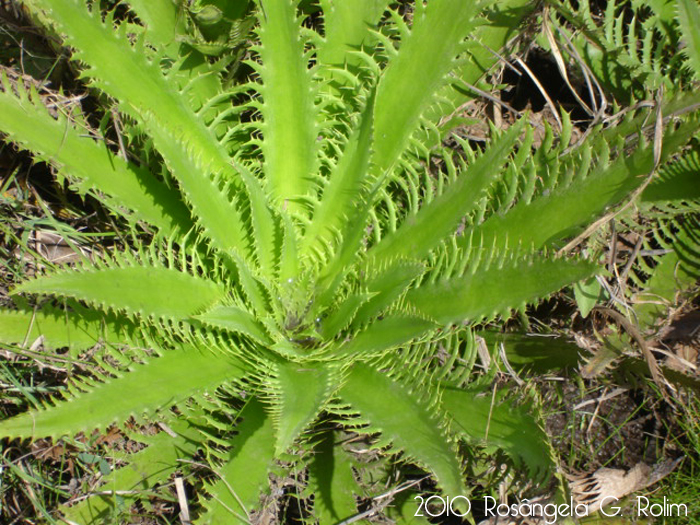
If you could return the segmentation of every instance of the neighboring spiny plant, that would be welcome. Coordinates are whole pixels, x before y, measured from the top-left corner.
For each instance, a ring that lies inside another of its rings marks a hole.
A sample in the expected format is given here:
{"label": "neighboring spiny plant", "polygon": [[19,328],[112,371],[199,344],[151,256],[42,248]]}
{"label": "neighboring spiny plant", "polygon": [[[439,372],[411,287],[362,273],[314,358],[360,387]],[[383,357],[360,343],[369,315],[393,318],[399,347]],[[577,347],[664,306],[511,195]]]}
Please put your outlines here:
{"label": "neighboring spiny plant", "polygon": [[[652,182],[641,196],[640,203],[645,216],[654,218],[657,226],[653,231],[653,237],[643,248],[650,248],[652,241],[669,252],[653,261],[654,267],[645,264],[641,264],[641,272],[632,272],[632,278],[638,278],[640,273],[650,277],[642,283],[638,283],[641,292],[634,299],[640,304],[635,308],[639,325],[647,330],[659,324],[660,318],[668,306],[697,295],[700,278],[700,145],[696,138],[688,149],[661,171],[658,179]],[[683,43],[684,71],[697,83],[700,79],[700,5],[689,0],[680,0],[676,6],[675,17],[679,28],[678,33]],[[668,19],[672,13],[665,13]]]}
{"label": "neighboring spiny plant", "polygon": [[[597,20],[588,1],[583,1],[575,12],[555,0],[552,5],[577,30],[571,35],[565,24],[557,24],[557,39],[562,49],[572,41],[581,58],[617,101],[630,103],[648,97],[651,91],[662,88],[666,97],[672,97],[700,80],[700,6],[691,0],[681,0],[675,3],[653,2],[608,2],[602,17]],[[642,235],[640,251],[652,253],[667,250],[665,254],[638,258],[640,264],[632,266],[629,275],[635,285],[628,290],[632,303],[636,303],[634,321],[644,331],[665,317],[667,307],[674,304],[677,293],[694,289],[700,269],[697,229],[697,215],[700,210],[700,151],[695,139],[654,177],[641,195],[637,206],[619,217],[618,233],[628,228]],[[684,111],[684,103],[669,105],[673,111]]]}
{"label": "neighboring spiny plant", "polygon": [[[637,238],[624,265],[613,271],[606,290],[602,290],[598,279],[587,282],[586,299],[578,289],[579,304],[586,303],[585,313],[604,297],[609,300],[608,305],[626,317],[633,329],[653,342],[659,336],[661,328],[669,325],[677,312],[682,311],[697,295],[700,276],[700,151],[697,136],[654,176],[641,194],[636,205],[615,216],[615,235]],[[677,96],[684,86],[694,86],[700,79],[700,6],[691,0],[682,0],[674,4],[652,2],[647,5],[639,2],[609,4],[600,27],[593,24],[588,3],[582,3],[578,14],[588,40],[581,35],[576,36],[577,47],[590,68],[598,73],[607,85],[614,94],[620,88],[633,98],[649,96],[648,88],[663,87],[666,96]],[[605,342],[584,372],[602,371],[601,363],[610,366],[619,361],[621,348],[635,345],[626,334],[613,333],[603,338]],[[588,241],[587,249],[595,256],[600,255],[610,246],[609,233],[602,231]],[[666,379],[679,386],[698,386],[692,379],[662,366]],[[635,16],[626,29],[618,10]],[[684,111],[684,103],[668,105],[672,111]],[[615,61],[613,57],[629,54],[626,60]],[[634,26],[640,22],[644,30],[640,34]],[[608,46],[597,47],[604,40]],[[637,37],[644,45],[635,44]],[[670,38],[658,38],[663,33]]]}
{"label": "neighboring spiny plant", "polygon": [[[125,423],[132,415],[138,424],[158,421],[168,432],[132,437],[148,445],[107,476],[104,488],[130,500],[188,466],[186,461],[203,452],[218,477],[205,486],[198,523],[246,523],[268,485],[268,475],[285,465],[307,470],[313,520],[335,524],[356,513],[357,485],[350,456],[340,443],[344,430],[367,434],[385,459],[390,453],[429,472],[446,495],[467,495],[460,442],[500,446],[535,476],[551,472],[545,437],[531,417],[497,395],[479,396],[484,383],[471,378],[476,351],[471,329],[598,273],[596,261],[554,255],[596,218],[634,193],[667,157],[682,148],[698,128],[690,116],[667,125],[662,142],[651,143],[643,132],[660,115],[698,101],[690,96],[654,110],[633,112],[616,127],[597,127],[579,146],[569,147],[572,125],[565,117],[558,142],[549,129],[541,146],[532,152],[533,135],[524,118],[505,131],[492,129],[492,139],[481,151],[464,142],[449,150],[440,139],[464,94],[496,59],[484,47],[501,48],[510,30],[525,13],[522,1],[501,1],[488,7],[447,0],[416,2],[409,22],[387,1],[320,2],[321,12],[308,21],[291,0],[262,0],[256,7],[255,43],[246,64],[256,72],[252,81],[226,89],[231,56],[219,35],[232,32],[222,12],[203,1],[193,17],[211,29],[204,43],[183,37],[182,14],[170,0],[128,2],[143,26],[106,19],[82,0],[27,0],[33,14],[70,47],[90,87],[116,100],[132,158],[85,133],[89,126],[82,115],[49,111],[36,90],[2,76],[0,129],[20,146],[52,164],[81,194],[91,193],[130,225],[132,235],[124,249],[19,283],[11,292],[21,308],[0,313],[1,340],[16,344],[43,336],[44,348],[69,348],[72,357],[95,345],[93,374],[72,380],[63,398],[1,422],[1,435],[20,438],[60,437]],[[101,521],[112,515],[116,499],[96,495],[64,511],[76,522]],[[54,297],[29,309],[18,294]],[[223,58],[215,63],[197,56],[189,46]]]}
{"label": "neighboring spiny plant", "polygon": [[571,8],[571,3],[552,0],[551,4],[561,18],[551,17],[562,48],[566,48],[569,43],[577,50],[579,60],[583,60],[600,83],[621,104],[630,105],[639,100],[643,100],[649,93],[663,87],[667,93],[688,87],[692,77],[686,67],[687,58],[684,53],[678,53],[682,38],[691,45],[679,29],[679,17],[682,25],[685,6],[694,7],[692,2],[673,2],[629,0],[613,0],[605,4],[603,12],[595,12],[602,7],[587,0],[580,2],[575,10]]}

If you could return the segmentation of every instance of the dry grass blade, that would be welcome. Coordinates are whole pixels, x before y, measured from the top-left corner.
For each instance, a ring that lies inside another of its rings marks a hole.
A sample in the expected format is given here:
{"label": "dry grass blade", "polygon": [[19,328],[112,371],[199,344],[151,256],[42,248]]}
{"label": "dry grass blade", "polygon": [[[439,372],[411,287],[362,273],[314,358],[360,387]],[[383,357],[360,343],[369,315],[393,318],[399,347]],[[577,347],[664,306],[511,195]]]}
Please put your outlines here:
{"label": "dry grass blade", "polygon": [[608,107],[608,103],[605,91],[585,60],[581,57],[570,37],[563,31],[561,27],[557,26],[557,32],[564,40],[566,44],[565,48],[571,57],[575,60],[581,71],[584,77],[594,112],[594,118],[589,129],[603,118]]}
{"label": "dry grass blade", "polygon": [[557,123],[559,131],[561,132],[563,128],[562,120],[556,108],[556,106],[542,84],[533,72],[521,58],[515,55],[515,59],[519,66],[526,72],[545,99]]}
{"label": "dry grass blade", "polygon": [[188,504],[184,485],[183,478],[179,476],[175,478],[175,484],[178,501],[180,509],[180,520],[183,525],[191,525],[189,508]]}
{"label": "dry grass blade", "polygon": [[[561,52],[552,32],[549,21],[549,9],[545,7],[545,12],[543,16],[543,28],[547,39],[549,43],[559,71],[570,91],[580,105],[590,116],[594,116],[596,112],[580,97],[577,91],[573,86],[570,81],[566,65]],[[592,97],[593,104],[596,100]],[[590,90],[590,83],[589,85],[589,92]]]}

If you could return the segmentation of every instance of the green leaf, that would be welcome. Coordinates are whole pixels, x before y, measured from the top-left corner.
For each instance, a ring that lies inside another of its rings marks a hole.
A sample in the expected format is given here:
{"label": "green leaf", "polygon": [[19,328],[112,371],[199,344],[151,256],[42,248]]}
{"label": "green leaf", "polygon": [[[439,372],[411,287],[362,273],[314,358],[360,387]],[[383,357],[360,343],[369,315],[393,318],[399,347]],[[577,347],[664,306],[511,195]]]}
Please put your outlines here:
{"label": "green leaf", "polygon": [[379,431],[399,449],[404,450],[409,457],[435,474],[439,485],[448,495],[453,496],[467,494],[457,454],[450,445],[441,430],[433,408],[399,384],[393,381],[385,374],[381,373],[366,365],[356,363],[352,368],[346,382],[340,391],[340,397],[361,413],[364,419],[368,420],[373,431]]}
{"label": "green leaf", "polygon": [[360,489],[354,478],[351,459],[349,455],[336,440],[336,433],[329,431],[324,433],[315,448],[313,459],[309,467],[309,487],[314,497],[313,513],[319,523],[338,523],[356,514],[357,508],[353,493],[360,495]]}
{"label": "green leaf", "polygon": [[334,338],[351,323],[358,309],[372,297],[372,294],[360,293],[350,295],[340,304],[336,310],[323,320],[321,327],[321,334],[326,341]]}
{"label": "green leaf", "polygon": [[98,455],[93,454],[85,452],[81,452],[77,456],[79,460],[89,464],[96,463],[102,458]]}
{"label": "green leaf", "polygon": [[250,303],[254,312],[260,316],[265,315],[269,310],[269,303],[264,284],[256,277],[248,264],[241,258],[234,256],[229,259],[230,264],[229,268],[233,274],[237,274],[237,280]]}
{"label": "green leaf", "polygon": [[209,176],[213,167],[200,159],[209,157],[195,157],[193,153],[189,153],[191,137],[189,133],[173,132],[166,125],[162,126],[152,118],[144,119],[150,129],[150,134],[157,148],[164,157],[168,168],[181,185],[181,190],[197,222],[214,246],[226,254],[237,254],[241,257],[247,257],[249,244],[246,235],[247,228],[235,204],[219,187],[219,182]]}
{"label": "green leaf", "polygon": [[289,279],[296,280],[299,274],[298,242],[293,223],[287,214],[283,214],[281,227],[283,232],[282,251],[281,249],[279,278],[280,282],[289,282]]}
{"label": "green leaf", "polygon": [[399,54],[391,60],[384,73],[378,87],[375,111],[374,142],[374,161],[376,165],[375,175],[380,176],[391,167],[406,147],[409,138],[418,125],[420,116],[434,100],[434,94],[444,85],[448,74],[455,66],[455,60],[461,49],[461,42],[475,27],[473,20],[479,9],[473,4],[466,10],[463,3],[450,0],[430,1],[426,9],[417,10],[414,16],[411,33],[401,45]]}
{"label": "green leaf", "polygon": [[314,90],[304,50],[304,43],[299,34],[299,22],[296,17],[296,3],[291,0],[260,0],[263,15],[260,20],[259,34],[261,43],[258,49],[263,64],[257,68],[262,82],[258,88],[264,100],[260,108],[264,122],[262,129],[264,138],[262,149],[265,159],[265,172],[269,190],[279,206],[285,204],[293,211],[303,213],[303,209],[295,200],[311,192],[310,180],[317,170],[317,112],[314,102]]}
{"label": "green leaf", "polygon": [[494,141],[478,159],[470,164],[466,170],[441,195],[421,207],[417,213],[408,216],[397,230],[383,238],[380,243],[370,250],[369,256],[380,265],[396,257],[411,257],[419,259],[424,257],[447,236],[454,234],[463,218],[473,210],[482,197],[484,192],[499,175],[510,154],[523,127],[524,119],[517,124],[510,127],[506,133]]}
{"label": "green leaf", "polygon": [[[534,199],[530,202],[524,200],[515,205],[504,215],[493,215],[479,225],[466,230],[459,243],[463,246],[476,242],[499,249],[521,245],[527,249],[538,249],[544,246],[557,246],[562,239],[572,236],[611,206],[616,205],[644,182],[654,166],[652,146],[645,145],[637,148],[632,154],[621,156],[609,165],[603,162],[586,177],[579,178],[569,185],[559,187]],[[662,157],[666,158],[687,142],[696,125],[681,123],[677,129],[667,131],[664,136]]]}
{"label": "green leaf", "polygon": [[377,354],[404,344],[427,333],[438,327],[434,322],[417,316],[402,314],[395,314],[386,317],[372,324],[354,337],[351,341],[344,345],[336,352],[341,355],[367,356]]}
{"label": "green leaf", "polygon": [[524,411],[523,407],[517,407],[512,402],[499,400],[501,396],[479,395],[481,390],[464,390],[453,388],[446,388],[442,393],[442,404],[457,424],[461,433],[471,442],[496,446],[506,451],[517,464],[524,463],[531,475],[543,476],[553,474],[554,465],[550,457],[547,436],[537,424],[534,418]]}
{"label": "green leaf", "polygon": [[194,315],[210,307],[224,297],[226,293],[223,287],[211,281],[168,268],[144,266],[126,266],[110,268],[62,271],[25,282],[14,289],[13,293],[29,293],[52,294],[79,299],[104,309],[122,310],[131,315],[146,315],[181,320]]}
{"label": "green leaf", "polygon": [[574,284],[574,296],[582,317],[586,318],[594,307],[596,306],[601,298],[602,288],[600,284],[595,277]]}
{"label": "green leaf", "polygon": [[693,0],[678,0],[677,4],[678,12],[678,18],[682,33],[682,37],[686,44],[684,51],[687,55],[691,66],[695,75],[696,79],[700,79],[700,6]]}
{"label": "green leaf", "polygon": [[55,438],[105,427],[114,422],[123,422],[130,416],[140,416],[146,411],[165,410],[195,394],[213,391],[224,382],[243,377],[246,371],[242,363],[228,354],[214,352],[190,346],[164,352],[162,357],[149,359],[147,363],[136,365],[130,371],[92,387],[79,385],[70,399],[42,409],[30,411],[0,422],[0,433],[5,436],[26,438],[51,437]]}
{"label": "green leaf", "polygon": [[[636,318],[641,328],[652,328],[658,321],[667,319],[668,308],[675,305],[679,299],[689,294],[687,290],[692,290],[700,278],[700,225],[698,219],[691,216],[687,216],[680,220],[674,221],[674,228],[678,230],[671,236],[671,241],[663,247],[673,250],[659,258],[651,276],[643,290],[635,296],[635,308]],[[657,235],[657,241],[662,240]]]}
{"label": "green leaf", "polygon": [[118,326],[113,323],[103,322],[102,317],[96,314],[65,312],[56,310],[31,312],[27,311],[13,311],[4,309],[0,311],[0,342],[8,344],[20,344],[26,340],[30,346],[38,337],[43,336],[42,346],[55,349],[66,347],[70,349],[85,349],[93,346],[101,340],[113,343],[120,343],[122,339]]}
{"label": "green leaf", "polygon": [[134,10],[146,27],[146,34],[149,41],[158,46],[164,46],[172,43],[178,35],[184,32],[184,18],[175,3],[170,0],[129,0],[130,8]]}
{"label": "green leaf", "polygon": [[368,291],[375,294],[368,302],[361,306],[356,315],[352,326],[358,327],[380,314],[397,300],[414,280],[420,276],[425,270],[425,266],[422,262],[410,260],[401,260],[390,265],[388,269],[379,272],[368,280],[366,287]]}
{"label": "green leaf", "polygon": [[176,83],[168,82],[155,63],[148,62],[144,53],[133,49],[126,36],[115,33],[110,25],[102,23],[100,13],[88,12],[83,0],[30,0],[26,3],[51,15],[43,20],[46,24],[55,26],[59,32],[66,35],[66,42],[77,49],[73,57],[85,62],[90,68],[83,73],[103,90],[121,102],[121,108],[143,123],[169,168],[180,183],[195,216],[207,235],[224,252],[234,251],[245,255],[248,246],[244,233],[246,229],[239,212],[211,175],[225,176],[226,181],[240,181],[230,162],[229,155],[213,134],[193,111],[186,97],[177,88]]}
{"label": "green leaf", "polygon": [[672,26],[676,13],[674,8],[675,4],[675,0],[647,0],[646,3],[662,21],[664,26]]}
{"label": "green leaf", "polygon": [[503,344],[508,361],[517,372],[521,370],[531,373],[542,375],[552,372],[561,372],[565,370],[574,370],[578,368],[581,350],[574,341],[568,338],[549,334],[543,335],[520,333],[500,333],[494,330],[483,330],[476,333],[483,338],[490,349]]}
{"label": "green leaf", "polygon": [[98,464],[100,473],[104,476],[107,476],[111,471],[111,467],[108,462],[104,459],[101,459]]}
{"label": "green leaf", "polygon": [[366,179],[370,158],[370,148],[372,140],[372,122],[374,115],[374,90],[366,102],[359,124],[345,145],[342,156],[332,171],[328,184],[325,188],[320,202],[315,209],[312,221],[304,235],[303,253],[307,255],[309,251],[317,251],[323,253],[341,231],[361,196],[362,182]]}
{"label": "green leaf", "polygon": [[299,364],[287,361],[278,363],[275,367],[275,377],[271,380],[277,392],[274,398],[274,417],[277,434],[275,451],[278,456],[287,450],[318,414],[327,402],[331,392],[330,371],[328,365],[322,365],[311,363]]}
{"label": "green leaf", "polygon": [[370,204],[371,198],[368,198],[352,211],[342,230],[340,237],[341,241],[337,250],[320,273],[316,283],[318,299],[316,305],[317,311],[321,311],[335,302],[338,289],[346,276],[351,270],[353,264],[358,256],[358,252],[365,234],[364,228],[370,214]]}
{"label": "green leaf", "polygon": [[530,261],[508,261],[499,265],[495,263],[489,267],[478,269],[463,276],[423,285],[408,292],[406,296],[407,302],[424,314],[440,323],[452,323],[465,321],[478,322],[483,318],[492,318],[498,314],[508,315],[510,309],[519,307],[527,302],[542,298],[568,284],[588,278],[597,271],[596,265],[585,261],[575,261],[560,259],[554,260],[540,257]]}
{"label": "green leaf", "polygon": [[441,88],[436,98],[437,102],[425,112],[424,117],[444,130],[458,126],[461,112],[456,111],[460,106],[477,97],[477,93],[470,91],[466,84],[476,85],[500,59],[499,53],[516,33],[521,23],[534,9],[533,4],[527,0],[500,0],[485,9],[486,22],[476,27],[466,41],[466,57],[457,64],[452,74],[453,82]]}
{"label": "green leaf", "polygon": [[[352,52],[357,50],[373,42],[374,38],[370,29],[377,25],[389,4],[389,0],[356,0],[352,2],[334,2],[330,0],[320,0],[324,16],[324,40],[320,45],[318,51],[318,59],[319,63],[332,68],[352,67],[357,68],[362,65],[362,59]],[[339,84],[343,84],[341,75],[331,75]]]}
{"label": "green leaf", "polygon": [[253,230],[253,245],[260,268],[267,278],[273,278],[276,265],[277,253],[277,247],[280,243],[276,237],[281,234],[277,227],[277,221],[271,210],[266,196],[262,189],[258,180],[242,165],[236,163],[236,169],[243,179],[248,192]]}
{"label": "green leaf", "polygon": [[660,206],[671,204],[676,206],[685,202],[696,201],[700,200],[700,152],[691,150],[677,160],[665,166],[660,172],[658,176],[653,179],[643,192],[640,198],[642,204]]}
{"label": "green leaf", "polygon": [[21,88],[18,96],[13,95],[8,79],[3,74],[2,81],[4,92],[0,92],[0,129],[40,158],[47,159],[72,181],[77,181],[82,191],[95,190],[105,194],[101,199],[114,210],[123,214],[122,207],[134,212],[132,219],[142,220],[157,227],[167,234],[177,231],[184,235],[191,227],[192,221],[187,208],[181,203],[179,194],[155,179],[152,174],[125,161],[111,152],[104,143],[99,144],[79,130],[59,111],[54,119],[39,101],[39,95],[34,92],[31,98]]}
{"label": "green leaf", "polygon": [[218,306],[201,314],[195,315],[194,318],[208,325],[222,329],[241,333],[250,337],[264,345],[271,344],[272,340],[261,323],[257,321],[256,317],[246,310],[232,306]]}
{"label": "green leaf", "polygon": [[[388,517],[394,521],[398,525],[428,525],[431,523],[427,518],[425,513],[425,508],[420,509],[422,502],[425,498],[419,500],[416,498],[417,494],[411,490],[407,490],[397,494],[393,504],[387,510]],[[464,510],[459,510],[455,504],[454,509],[457,513],[464,513]]]}
{"label": "green leaf", "polygon": [[268,472],[272,468],[275,455],[275,436],[271,418],[267,416],[263,407],[258,401],[250,400],[240,415],[242,421],[236,427],[238,433],[231,441],[231,449],[225,464],[217,471],[221,479],[214,484],[207,487],[207,491],[213,497],[204,503],[206,511],[197,521],[197,525],[225,525],[250,523],[249,513],[258,506],[261,493],[268,488]]}

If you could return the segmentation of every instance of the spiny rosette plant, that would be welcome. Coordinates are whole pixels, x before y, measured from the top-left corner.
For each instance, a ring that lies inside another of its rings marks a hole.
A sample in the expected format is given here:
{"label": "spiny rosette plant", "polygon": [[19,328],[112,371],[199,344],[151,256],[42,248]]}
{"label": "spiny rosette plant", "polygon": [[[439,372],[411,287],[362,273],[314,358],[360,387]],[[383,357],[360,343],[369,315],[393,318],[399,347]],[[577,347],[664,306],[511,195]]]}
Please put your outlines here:
{"label": "spiny rosette plant", "polygon": [[[509,0],[490,5],[442,0],[415,3],[409,17],[388,1],[320,2],[321,11],[308,17],[291,0],[260,0],[255,9],[254,43],[246,63],[255,72],[247,83],[227,88],[227,58],[202,60],[182,36],[180,9],[169,0],[132,1],[130,23],[120,23],[82,0],[32,0],[25,3],[48,30],[64,39],[90,88],[115,100],[123,119],[125,152],[88,133],[85,117],[47,109],[39,92],[3,75],[0,96],[0,127],[14,143],[49,163],[80,193],[95,196],[132,228],[126,247],[73,266],[51,269],[11,290],[20,308],[1,312],[2,341],[16,344],[42,335],[45,349],[68,347],[72,357],[91,347],[95,366],[90,375],[71,380],[63,397],[0,423],[1,435],[16,438],[64,437],[117,425],[147,447],[119,460],[128,463],[107,475],[103,492],[64,510],[74,521],[89,522],[112,516],[117,496],[132,499],[188,467],[187,460],[203,452],[216,476],[204,485],[197,524],[247,522],[259,505],[270,474],[286,465],[306,472],[312,519],[333,524],[357,513],[355,496],[360,494],[350,455],[340,444],[342,430],[368,434],[377,449],[427,471],[447,496],[467,495],[462,442],[501,447],[534,476],[552,468],[544,436],[532,418],[499,395],[479,396],[481,383],[471,378],[476,352],[472,329],[597,273],[597,262],[555,253],[603,213],[632,195],[663,160],[683,146],[698,127],[691,118],[672,120],[661,144],[648,142],[648,125],[689,102],[673,100],[668,113],[641,109],[613,127],[599,127],[576,147],[569,147],[572,125],[566,118],[558,141],[549,128],[542,144],[533,150],[533,134],[524,118],[503,131],[492,128],[492,140],[481,150],[458,138],[457,148],[442,144],[470,88],[498,58],[486,49],[499,49],[526,10],[524,2]],[[124,423],[133,416],[137,425],[155,421],[168,431],[143,436]],[[24,297],[36,298],[37,309],[27,308]]]}

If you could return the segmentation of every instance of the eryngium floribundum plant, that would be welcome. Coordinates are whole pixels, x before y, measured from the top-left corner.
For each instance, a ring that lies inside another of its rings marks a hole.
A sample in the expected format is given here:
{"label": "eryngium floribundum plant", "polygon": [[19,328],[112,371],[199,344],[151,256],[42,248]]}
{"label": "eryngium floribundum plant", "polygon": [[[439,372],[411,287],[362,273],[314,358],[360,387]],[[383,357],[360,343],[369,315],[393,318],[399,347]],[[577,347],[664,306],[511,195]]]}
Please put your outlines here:
{"label": "eryngium floribundum plant", "polygon": [[[476,81],[496,58],[483,47],[500,48],[522,12],[523,2],[503,1],[484,14],[482,4],[450,0],[418,1],[408,19],[387,1],[320,2],[322,10],[310,22],[291,0],[262,0],[256,7],[257,24],[247,64],[255,71],[246,84],[226,86],[226,63],[203,60],[177,36],[187,29],[171,0],[129,1],[135,19],[121,24],[79,0],[32,0],[24,3],[70,50],[90,89],[112,98],[127,125],[122,131],[130,157],[85,132],[86,122],[76,113],[48,112],[38,92],[2,77],[0,127],[14,143],[47,161],[82,194],[93,194],[131,229],[128,244],[95,260],[51,270],[17,285],[11,293],[34,298],[39,309],[2,312],[3,340],[17,343],[42,334],[46,349],[69,347],[72,355],[93,346],[95,370],[72,380],[63,397],[0,423],[1,435],[20,438],[61,437],[117,425],[147,446],[108,475],[104,489],[130,501],[189,465],[185,460],[203,452],[217,476],[204,485],[197,523],[244,523],[257,508],[271,473],[283,465],[309,472],[305,482],[313,497],[312,515],[322,523],[335,523],[355,514],[357,487],[349,454],[339,445],[341,431],[365,432],[382,454],[425,469],[447,496],[466,495],[461,442],[500,445],[533,475],[551,468],[545,441],[534,420],[498,396],[479,397],[472,371],[475,354],[471,326],[496,319],[595,273],[598,265],[581,257],[554,257],[554,250],[636,189],[655,165],[651,147],[625,143],[628,159],[617,154],[638,121],[628,120],[624,133],[610,129],[568,149],[569,121],[559,141],[549,138],[533,153],[533,135],[524,119],[504,131],[492,129],[492,140],[481,150],[463,141],[449,149],[440,141],[456,108],[465,101],[464,86]],[[114,497],[101,494],[65,511],[81,523],[113,516]],[[664,155],[683,144],[694,128],[688,123],[664,138]],[[143,436],[124,427],[131,416],[137,425],[156,422],[169,431]],[[489,21],[504,9],[517,14],[506,29]]]}

